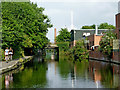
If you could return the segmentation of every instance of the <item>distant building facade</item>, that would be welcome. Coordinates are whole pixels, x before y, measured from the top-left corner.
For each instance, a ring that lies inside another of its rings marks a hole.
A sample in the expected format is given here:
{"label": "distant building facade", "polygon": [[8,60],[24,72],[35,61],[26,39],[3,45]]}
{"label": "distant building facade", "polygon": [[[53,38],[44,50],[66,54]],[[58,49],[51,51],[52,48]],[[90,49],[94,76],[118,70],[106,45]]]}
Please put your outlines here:
{"label": "distant building facade", "polygon": [[[94,36],[95,32],[96,34],[96,29],[82,29],[78,30],[71,30],[71,41],[70,45],[71,47],[75,46],[76,41],[80,40],[88,36],[92,35]],[[98,35],[102,35],[104,32],[108,31],[108,29],[98,29],[97,31]],[[91,36],[91,37],[92,37],[93,36]]]}

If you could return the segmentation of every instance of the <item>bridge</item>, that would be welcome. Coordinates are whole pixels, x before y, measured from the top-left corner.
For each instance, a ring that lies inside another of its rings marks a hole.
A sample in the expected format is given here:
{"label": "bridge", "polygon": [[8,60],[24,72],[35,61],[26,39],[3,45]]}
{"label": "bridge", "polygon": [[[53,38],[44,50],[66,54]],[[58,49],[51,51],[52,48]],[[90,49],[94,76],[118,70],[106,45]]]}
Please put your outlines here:
{"label": "bridge", "polygon": [[[53,50],[53,53],[51,56],[51,60],[52,59],[56,60],[54,59],[59,60],[59,47],[55,44],[51,44],[49,45],[46,47],[45,46],[45,51],[50,50]],[[57,56],[57,58],[54,57]],[[47,53],[47,52],[46,51],[46,53]],[[52,52],[52,51],[51,51],[51,52]]]}
{"label": "bridge", "polygon": [[46,47],[44,48],[49,49],[54,49],[58,48],[59,50],[59,47],[55,44],[51,44]]}

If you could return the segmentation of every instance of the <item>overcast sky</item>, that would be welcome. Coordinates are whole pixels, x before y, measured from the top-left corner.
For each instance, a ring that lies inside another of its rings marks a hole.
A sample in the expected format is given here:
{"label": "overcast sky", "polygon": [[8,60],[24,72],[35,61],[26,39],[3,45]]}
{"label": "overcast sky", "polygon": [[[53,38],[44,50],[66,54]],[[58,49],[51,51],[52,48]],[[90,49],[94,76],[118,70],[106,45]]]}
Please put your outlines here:
{"label": "overcast sky", "polygon": [[80,29],[83,25],[90,25],[95,24],[99,25],[101,23],[107,22],[107,23],[115,25],[115,16],[118,12],[118,1],[120,0],[30,0],[33,2],[37,3],[38,7],[42,7],[45,8],[44,14],[48,15],[49,19],[50,18],[52,25],[53,23],[53,28],[49,29],[47,36],[49,38],[51,42],[54,42],[54,28],[58,29],[57,30],[57,35],[59,34],[59,30],[62,28],[67,27],[69,30],[70,32],[71,20],[71,9],[73,12],[73,16],[74,20],[73,22],[74,26],[76,29]]}

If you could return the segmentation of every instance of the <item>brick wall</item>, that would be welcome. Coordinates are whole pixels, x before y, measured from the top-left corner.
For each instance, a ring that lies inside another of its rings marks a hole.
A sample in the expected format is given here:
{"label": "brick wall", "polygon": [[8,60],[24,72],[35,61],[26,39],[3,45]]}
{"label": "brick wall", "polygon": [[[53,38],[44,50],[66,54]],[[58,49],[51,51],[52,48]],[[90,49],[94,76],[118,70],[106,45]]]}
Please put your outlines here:
{"label": "brick wall", "polygon": [[116,15],[116,31],[115,31],[117,34],[118,39],[120,39],[120,30],[119,32],[120,28],[120,13]]}

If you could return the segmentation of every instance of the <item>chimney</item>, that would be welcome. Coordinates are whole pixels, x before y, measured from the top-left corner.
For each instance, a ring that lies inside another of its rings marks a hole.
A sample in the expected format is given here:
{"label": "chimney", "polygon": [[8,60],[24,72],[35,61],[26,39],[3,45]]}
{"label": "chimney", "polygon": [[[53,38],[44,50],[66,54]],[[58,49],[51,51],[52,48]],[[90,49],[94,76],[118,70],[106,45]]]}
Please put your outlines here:
{"label": "chimney", "polygon": [[98,35],[98,28],[96,24],[95,29],[95,34]]}
{"label": "chimney", "polygon": [[56,43],[56,27],[54,30],[54,43]]}

